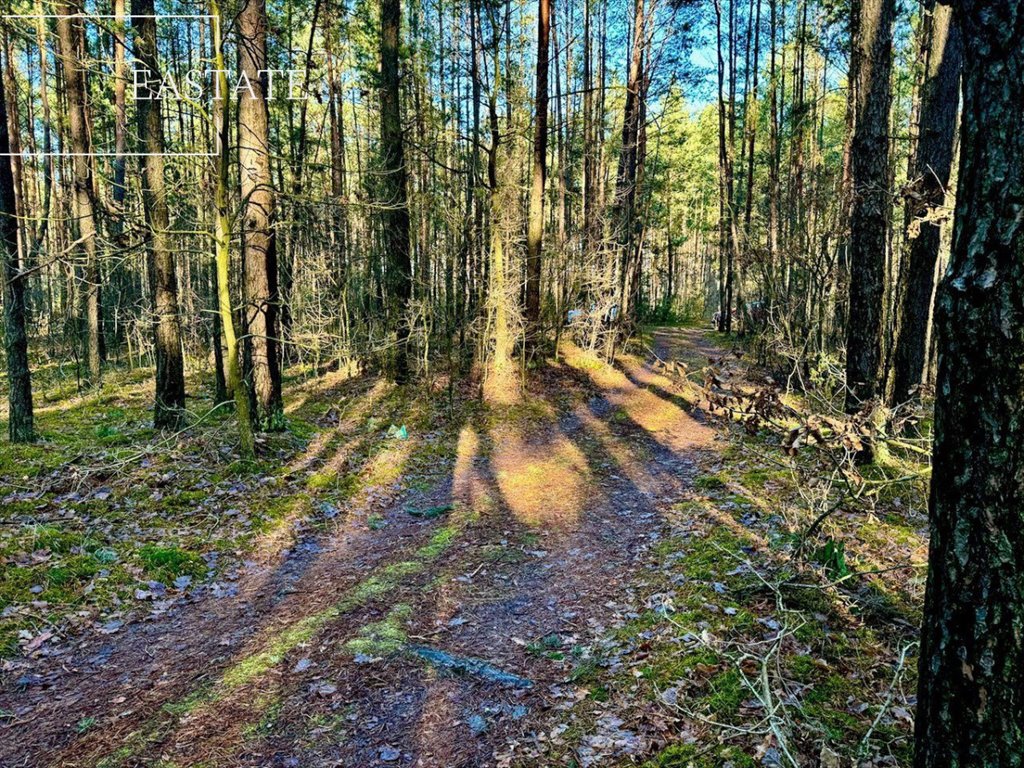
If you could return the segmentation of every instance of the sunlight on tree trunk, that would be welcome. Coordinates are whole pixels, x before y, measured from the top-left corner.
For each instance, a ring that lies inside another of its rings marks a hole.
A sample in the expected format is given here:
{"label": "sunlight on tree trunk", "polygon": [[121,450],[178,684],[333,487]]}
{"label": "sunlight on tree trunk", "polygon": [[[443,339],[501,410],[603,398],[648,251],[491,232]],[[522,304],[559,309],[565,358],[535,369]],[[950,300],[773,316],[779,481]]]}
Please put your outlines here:
{"label": "sunlight on tree trunk", "polygon": [[236,335],[230,291],[230,252],[231,222],[228,197],[230,148],[230,100],[227,96],[228,84],[222,47],[223,21],[218,1],[210,0],[211,15],[217,23],[212,28],[215,68],[217,72],[219,92],[225,97],[217,101],[217,109],[214,116],[214,126],[217,172],[215,187],[215,200],[216,214],[214,235],[218,308],[226,351],[227,386],[235,401],[242,456],[251,458],[256,454],[249,395],[241,371],[239,345]]}

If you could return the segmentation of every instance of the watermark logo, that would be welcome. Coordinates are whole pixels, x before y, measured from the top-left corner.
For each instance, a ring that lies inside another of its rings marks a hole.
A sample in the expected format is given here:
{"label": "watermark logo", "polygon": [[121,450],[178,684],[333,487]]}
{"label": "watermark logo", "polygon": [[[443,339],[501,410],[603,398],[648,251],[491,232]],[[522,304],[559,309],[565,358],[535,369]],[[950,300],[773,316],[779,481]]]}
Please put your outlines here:
{"label": "watermark logo", "polygon": [[[309,97],[303,81],[304,71],[293,69],[262,69],[255,74],[260,86],[245,72],[234,73],[230,70],[219,69],[189,70],[179,78],[170,72],[156,75],[150,70],[138,64],[133,72],[133,95],[136,100],[147,100],[200,101],[208,99],[219,101],[225,98],[276,99],[302,100]],[[222,73],[228,84],[227,93],[222,93]],[[259,91],[265,91],[261,97]]]}

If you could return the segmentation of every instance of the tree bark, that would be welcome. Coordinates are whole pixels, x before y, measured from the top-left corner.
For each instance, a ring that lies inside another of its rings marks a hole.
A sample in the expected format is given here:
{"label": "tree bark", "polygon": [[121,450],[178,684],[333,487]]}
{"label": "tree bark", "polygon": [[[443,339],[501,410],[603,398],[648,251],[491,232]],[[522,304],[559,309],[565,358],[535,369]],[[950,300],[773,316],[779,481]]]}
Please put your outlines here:
{"label": "tree bark", "polygon": [[[735,198],[733,156],[732,151],[734,131],[734,71],[729,72],[729,107],[726,106],[726,66],[722,43],[722,0],[715,0],[717,53],[718,105],[718,163],[720,192],[719,219],[719,315],[718,330],[727,333],[731,332],[733,280],[734,267],[739,244],[734,204]],[[733,32],[731,5],[728,32],[730,53],[728,57],[732,62],[731,41]]]}
{"label": "tree bark", "polygon": [[272,430],[284,428],[281,385],[279,319],[280,306],[275,225],[275,198],[270,162],[267,63],[267,27],[266,0],[245,0],[238,20],[240,73],[252,88],[240,90],[238,152],[241,177],[244,302],[248,372],[251,379],[255,423],[262,429]]}
{"label": "tree bark", "polygon": [[71,17],[81,10],[73,0],[59,0],[56,4],[58,44],[65,89],[67,118],[71,153],[73,208],[78,224],[79,249],[83,265],[82,275],[83,287],[82,291],[85,326],[83,355],[86,359],[90,385],[99,386],[101,378],[101,351],[100,280],[97,258],[96,200],[92,164],[88,117],[86,113],[86,77],[79,48],[82,22]]}
{"label": "tree bark", "polygon": [[[35,438],[26,321],[26,278],[21,273],[18,243],[18,217],[11,157],[0,156],[0,247],[3,261],[3,291],[5,346],[8,378],[8,429],[11,442],[19,443],[30,442]],[[0,82],[0,155],[11,154],[11,145],[7,122],[6,89]]]}
{"label": "tree bark", "polygon": [[503,81],[499,51],[501,36],[500,26],[491,14],[493,76],[488,101],[488,121],[490,132],[490,143],[488,147],[488,180],[490,211],[490,235],[488,299],[492,349],[484,385],[484,396],[487,401],[495,403],[509,403],[519,400],[520,390],[513,360],[514,339],[513,322],[513,297],[508,283],[503,230],[510,203],[507,187],[503,180],[506,176],[507,158],[502,146],[498,110],[498,94],[501,90]]}
{"label": "tree bark", "polygon": [[1019,88],[1024,79],[1024,4],[1018,0],[962,0],[956,7],[964,48],[960,163],[951,263],[937,293],[938,366],[934,453],[930,503],[930,554],[920,657],[915,768],[1010,768],[1024,764],[1024,541],[1024,392],[1020,379],[1024,363],[1024,231],[1021,227],[1020,202],[1024,195],[1024,111],[1020,110]]}
{"label": "tree bark", "polygon": [[951,22],[953,8],[931,1],[925,7],[923,78],[921,85],[917,143],[910,161],[908,187],[905,191],[907,228],[902,285],[896,286],[900,291],[890,404],[906,401],[923,380],[927,347],[928,325],[934,285],[934,276],[941,243],[941,224],[937,221],[929,221],[924,218],[944,204],[953,159],[962,54],[959,29]]}
{"label": "tree bark", "polygon": [[[143,208],[149,232],[147,251],[152,299],[156,381],[154,424],[157,429],[175,428],[179,425],[185,409],[185,387],[175,259],[169,233],[170,221],[164,178],[164,141],[161,102],[151,91],[150,98],[136,98],[142,171]],[[134,0],[132,25],[135,30],[135,56],[143,67],[148,70],[150,79],[160,79],[160,67],[158,59],[154,0]]]}
{"label": "tree bark", "polygon": [[381,195],[383,238],[386,261],[388,320],[395,334],[395,347],[387,366],[389,375],[399,384],[409,380],[408,344],[409,332],[407,312],[412,293],[412,271],[410,247],[410,220],[400,98],[399,54],[401,35],[401,0],[381,0],[381,66],[380,97],[381,119]]}
{"label": "tree bark", "polygon": [[891,204],[889,186],[889,116],[891,101],[892,27],[895,10],[894,0],[862,0],[853,54],[856,58],[855,109],[855,124],[851,147],[851,174],[853,190],[850,244],[851,268],[846,356],[846,411],[855,412],[876,396],[879,373],[886,255]]}
{"label": "tree bark", "polygon": [[[126,167],[125,155],[127,146],[126,87],[129,77],[125,60],[124,20],[125,12],[125,0],[113,0],[114,32],[113,42],[114,58],[114,94],[115,98],[114,109],[115,157],[113,163],[113,176],[112,195],[115,205],[119,207],[123,205],[127,191],[125,183]],[[140,8],[136,8],[138,1],[132,5],[133,14],[147,12],[140,9],[149,8],[148,14],[152,14],[153,3],[143,0]]]}
{"label": "tree bark", "polygon": [[210,0],[210,14],[219,22],[212,26],[214,64],[217,80],[217,90],[223,97],[215,101],[214,125],[217,175],[215,190],[216,221],[214,230],[218,309],[226,352],[225,367],[228,387],[235,401],[242,456],[249,458],[254,457],[255,447],[250,400],[242,375],[238,343],[230,294],[230,243],[232,227],[229,206],[230,99],[221,37],[224,21],[217,0]]}
{"label": "tree bark", "polygon": [[640,146],[642,103],[646,97],[645,89],[644,60],[647,36],[645,15],[646,11],[645,0],[634,0],[633,35],[625,99],[622,133],[622,143],[619,160],[615,194],[615,219],[620,249],[620,287],[619,313],[621,320],[627,321],[637,308],[631,304],[638,278],[634,250],[636,219],[635,213]]}
{"label": "tree bark", "polygon": [[542,252],[544,223],[544,196],[547,166],[548,122],[548,89],[551,0],[538,0],[538,29],[532,178],[529,202],[527,239],[525,309],[525,318],[528,325],[528,338],[532,338],[536,332],[540,316],[540,288],[542,269]]}

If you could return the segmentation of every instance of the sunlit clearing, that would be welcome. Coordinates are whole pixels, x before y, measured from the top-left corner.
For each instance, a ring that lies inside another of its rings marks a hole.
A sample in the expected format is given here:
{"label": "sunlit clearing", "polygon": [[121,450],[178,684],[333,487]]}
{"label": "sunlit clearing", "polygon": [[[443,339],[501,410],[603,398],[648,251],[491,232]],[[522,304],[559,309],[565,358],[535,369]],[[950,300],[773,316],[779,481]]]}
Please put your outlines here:
{"label": "sunlit clearing", "polygon": [[591,478],[586,458],[578,448],[561,435],[534,441],[526,440],[513,426],[501,426],[492,431],[493,452],[492,461],[497,481],[505,502],[520,521],[532,526],[550,526],[561,527],[574,526],[579,518],[590,489]]}
{"label": "sunlit clearing", "polygon": [[[663,445],[676,451],[707,445],[713,437],[713,432],[696,421],[688,413],[671,401],[635,384],[626,374],[584,352],[574,345],[568,343],[564,345],[565,360],[567,364],[585,373],[595,385],[603,390],[608,401],[618,410],[612,416],[612,421],[631,422],[650,434]],[[645,385],[654,385],[671,392],[673,384],[664,377],[649,373],[641,382]],[[625,363],[632,371],[641,367],[626,358]]]}
{"label": "sunlit clearing", "polygon": [[[306,469],[326,451],[332,440],[338,436],[352,433],[367,416],[371,408],[377,404],[388,390],[389,386],[385,381],[379,381],[365,393],[359,396],[357,401],[342,416],[336,428],[324,430],[316,434],[305,452],[289,465],[286,472],[292,474]],[[336,474],[350,455],[351,443],[345,443],[329,461],[325,470],[329,473]]]}
{"label": "sunlit clearing", "polygon": [[302,384],[296,390],[294,399],[285,407],[285,413],[290,416],[305,405],[312,398],[315,402],[318,396],[326,393],[356,376],[357,368],[349,363],[334,371],[330,371],[310,382]]}

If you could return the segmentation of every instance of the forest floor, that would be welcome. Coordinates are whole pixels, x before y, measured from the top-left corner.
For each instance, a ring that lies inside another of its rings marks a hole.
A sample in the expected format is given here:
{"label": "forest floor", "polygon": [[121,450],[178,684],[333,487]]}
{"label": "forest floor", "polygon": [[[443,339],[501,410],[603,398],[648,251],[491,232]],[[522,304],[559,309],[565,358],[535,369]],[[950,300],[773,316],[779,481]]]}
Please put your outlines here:
{"label": "forest floor", "polygon": [[529,391],[518,406],[484,407],[474,386],[437,377],[431,389],[398,389],[363,377],[294,378],[286,390],[289,431],[264,438],[257,463],[234,456],[230,416],[214,413],[183,434],[164,439],[147,427],[150,371],[121,372],[100,391],[81,397],[54,375],[38,404],[42,443],[0,455],[0,766],[601,766],[906,765],[912,728],[914,648],[927,543],[920,487],[887,483],[870,514],[838,513],[828,520],[829,569],[798,561],[794,553],[801,503],[816,491],[799,485],[779,441],[710,415],[694,373],[728,352],[720,336],[695,329],[663,328],[649,334],[648,347],[609,366],[566,344],[560,358],[531,370]]}

